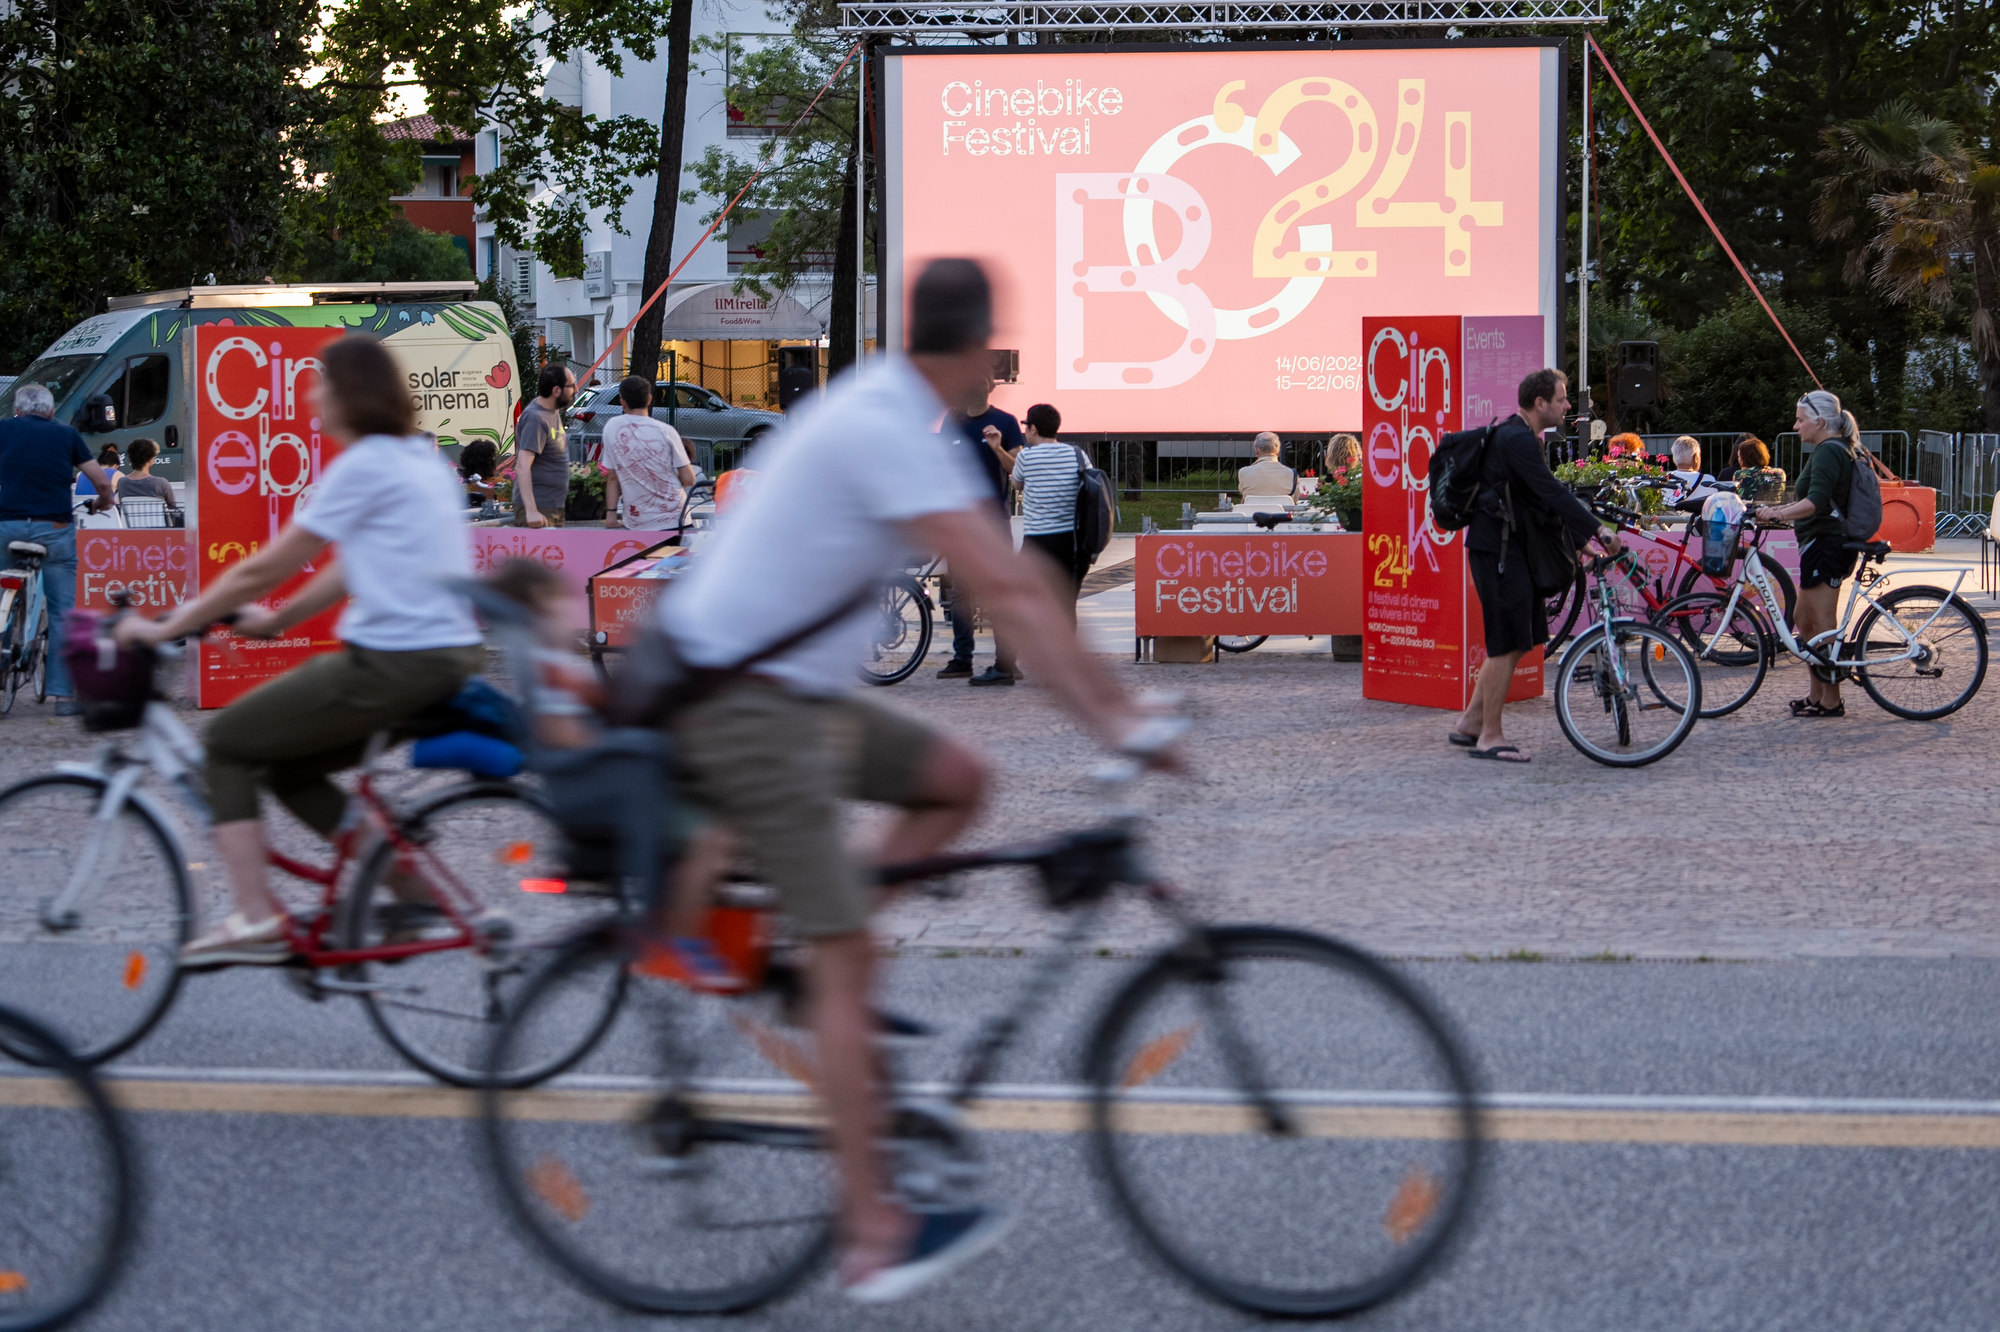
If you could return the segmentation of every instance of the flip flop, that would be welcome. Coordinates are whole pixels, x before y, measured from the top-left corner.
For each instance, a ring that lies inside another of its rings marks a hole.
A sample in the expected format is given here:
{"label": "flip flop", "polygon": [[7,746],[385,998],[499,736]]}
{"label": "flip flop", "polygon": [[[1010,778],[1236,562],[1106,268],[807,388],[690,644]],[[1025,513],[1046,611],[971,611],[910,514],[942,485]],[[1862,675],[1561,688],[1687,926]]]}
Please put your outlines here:
{"label": "flip flop", "polygon": [[1467,751],[1471,758],[1518,764],[1524,764],[1531,761],[1530,756],[1524,755],[1513,744],[1503,744],[1484,749],[1473,747]]}
{"label": "flip flop", "polygon": [[1471,748],[1477,745],[1477,736],[1453,730],[1447,732],[1447,740],[1450,745],[1458,747]]}

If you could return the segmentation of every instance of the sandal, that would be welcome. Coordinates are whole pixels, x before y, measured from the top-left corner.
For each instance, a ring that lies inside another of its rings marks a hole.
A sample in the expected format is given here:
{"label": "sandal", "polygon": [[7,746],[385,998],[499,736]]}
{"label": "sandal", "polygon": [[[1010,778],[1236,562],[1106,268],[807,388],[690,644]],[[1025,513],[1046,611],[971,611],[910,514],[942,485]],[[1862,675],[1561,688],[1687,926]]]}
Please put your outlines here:
{"label": "sandal", "polygon": [[1808,707],[1818,706],[1808,697],[1793,700],[1788,704],[1791,714],[1795,717],[1802,715]]}
{"label": "sandal", "polygon": [[1451,729],[1447,734],[1447,739],[1449,744],[1456,747],[1471,748],[1476,746],[1478,736]]}
{"label": "sandal", "polygon": [[1473,747],[1468,750],[1470,758],[1517,764],[1524,764],[1531,761],[1530,756],[1523,754],[1515,745],[1502,743],[1485,749]]}
{"label": "sandal", "polygon": [[1803,707],[1794,707],[1793,716],[1800,718],[1841,718],[1845,716],[1844,702],[1830,709],[1815,703],[1808,703]]}

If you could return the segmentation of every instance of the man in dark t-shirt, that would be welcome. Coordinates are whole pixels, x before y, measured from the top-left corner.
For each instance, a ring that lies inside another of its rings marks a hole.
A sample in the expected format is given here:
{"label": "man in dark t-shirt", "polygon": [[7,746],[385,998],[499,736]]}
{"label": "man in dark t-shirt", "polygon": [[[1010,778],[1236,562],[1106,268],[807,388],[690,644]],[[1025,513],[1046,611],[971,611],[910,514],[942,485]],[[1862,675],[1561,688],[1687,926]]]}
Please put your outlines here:
{"label": "man in dark t-shirt", "polygon": [[113,502],[112,483],[77,430],[53,420],[54,398],[45,385],[24,384],[15,389],[15,417],[0,422],[0,567],[12,567],[16,562],[9,543],[30,541],[46,548],[41,567],[51,647],[46,668],[49,695],[58,716],[76,715],[69,670],[60,652],[64,623],[74,601],[76,586],[76,545],[72,511],[74,478],[79,468],[97,491],[92,510],[106,512]]}
{"label": "man in dark t-shirt", "polygon": [[576,396],[576,379],[567,366],[552,364],[544,367],[537,382],[538,397],[525,407],[515,429],[516,468],[513,505],[516,526],[535,528],[564,525],[569,482],[566,430],[562,414]]}
{"label": "man in dark t-shirt", "polygon": [[[989,402],[993,383],[989,376],[978,411],[964,415],[954,414],[944,431],[956,435],[958,444],[967,450],[990,487],[1000,519],[1007,522],[1012,465],[1025,442],[1018,420]],[[973,674],[975,606],[947,580],[945,597],[953,631],[953,656],[938,674],[939,678],[967,678],[974,685],[1012,685],[1019,676],[1010,650],[996,638],[994,665],[983,673]]]}

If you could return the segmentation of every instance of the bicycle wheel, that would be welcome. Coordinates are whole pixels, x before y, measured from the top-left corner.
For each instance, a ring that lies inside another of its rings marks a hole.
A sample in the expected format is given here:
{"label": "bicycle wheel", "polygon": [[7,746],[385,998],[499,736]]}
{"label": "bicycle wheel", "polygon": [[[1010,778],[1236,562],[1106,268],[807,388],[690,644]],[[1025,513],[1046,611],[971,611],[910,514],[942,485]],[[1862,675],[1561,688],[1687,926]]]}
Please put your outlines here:
{"label": "bicycle wheel", "polygon": [[878,605],[879,617],[877,631],[861,664],[861,678],[870,683],[885,686],[895,684],[913,674],[927,656],[933,633],[931,602],[913,577],[902,576],[884,586]]}
{"label": "bicycle wheel", "polygon": [[[7,868],[0,900],[0,1005],[34,1008],[85,1064],[97,1064],[138,1043],[168,1009],[179,987],[178,949],[191,936],[194,920],[192,888],[187,867],[172,836],[148,808],[128,798],[113,813],[103,810],[107,782],[93,776],[58,774],[34,778],[0,792],[0,860]],[[0,1047],[17,1058],[32,1059],[33,1051],[13,1049],[0,1035]]]}
{"label": "bicycle wheel", "polygon": [[15,1011],[0,1009],[0,1039],[8,1048],[32,1051],[33,1062],[52,1071],[53,1077],[0,1081],[0,1230],[0,1332],[25,1332],[62,1326],[100,1298],[117,1274],[130,1243],[135,1189],[130,1150],[122,1122],[89,1069],[49,1029]]}
{"label": "bicycle wheel", "polygon": [[1711,592],[1696,592],[1673,599],[1652,618],[1654,624],[1676,635],[1696,660],[1702,685],[1700,718],[1712,719],[1731,714],[1750,700],[1763,682],[1775,652],[1774,638],[1742,598],[1731,612],[1727,596]]}
{"label": "bicycle wheel", "polygon": [[38,704],[45,702],[48,696],[48,656],[55,646],[50,642],[46,603],[38,603],[39,623],[34,634],[29,639],[30,656],[27,665],[27,670],[33,689],[34,701]]}
{"label": "bicycle wheel", "polygon": [[1567,739],[1586,756],[1607,766],[1636,767],[1654,762],[1670,753],[1684,740],[1698,718],[1702,704],[1701,677],[1693,659],[1673,635],[1650,625],[1622,619],[1596,628],[1575,641],[1565,653],[1558,668],[1555,695],[1558,720]]}
{"label": "bicycle wheel", "polygon": [[4,619],[0,619],[0,716],[11,712],[16,696],[25,674],[21,667],[25,659],[23,655],[25,608],[28,598],[23,590],[7,593]]}
{"label": "bicycle wheel", "polygon": [[[1895,716],[1913,720],[1931,720],[1951,714],[1969,702],[1981,687],[1988,664],[1987,635],[1982,617],[1961,598],[1936,587],[1916,586],[1894,590],[1879,599],[1880,610],[1871,606],[1843,648],[1843,663],[1853,660],[1855,676],[1872,699]],[[1921,652],[1915,659],[1901,661],[1910,651],[1905,635],[1915,636]],[[1888,617],[1892,616],[1903,632],[1890,628]]]}
{"label": "bicycle wheel", "polygon": [[1588,598],[1587,587],[1583,576],[1580,572],[1574,583],[1546,599],[1544,608],[1550,636],[1545,646],[1545,654],[1554,654],[1575,630],[1581,611]]}
{"label": "bicycle wheel", "polygon": [[[1765,571],[1781,594],[1786,625],[1795,624],[1796,589],[1789,573],[1773,558],[1762,556]],[[1684,573],[1676,590],[1676,597],[1684,596],[1696,591],[1715,591],[1727,596],[1729,591],[1729,578],[1708,575],[1697,565],[1690,564]],[[1746,600],[1754,595],[1746,588]]]}
{"label": "bicycle wheel", "polygon": [[1112,1201],[1158,1260],[1197,1289],[1230,1305],[1268,1315],[1327,1317],[1365,1309],[1405,1291],[1438,1260],[1466,1215],[1480,1161],[1479,1121],[1471,1069],[1442,1018],[1409,982],[1367,954],[1333,939],[1273,926],[1210,927],[1147,964],[1111,1001],[1091,1037],[1086,1066],[1091,1098],[1092,1148]]}
{"label": "bicycle wheel", "polygon": [[[650,1313],[706,1314],[742,1311],[775,1298],[810,1273],[828,1250],[833,1209],[828,1165],[814,1118],[811,1060],[802,1037],[785,1029],[778,999],[768,992],[728,1001],[641,976],[591,1065],[608,1069],[612,1090],[546,1088],[514,1092],[489,1085],[481,1103],[487,1164],[506,1207],[542,1253],[588,1292],[623,1307]],[[535,974],[493,1044],[492,1067],[503,1070],[536,1060],[549,1039],[544,1030],[552,1011],[559,1042],[568,991],[597,992],[606,973],[625,976],[631,955],[621,928],[610,923],[582,934]]]}
{"label": "bicycle wheel", "polygon": [[[577,927],[619,906],[611,891],[565,880],[562,837],[540,797],[524,787],[498,782],[476,782],[445,791],[404,818],[403,831],[422,851],[400,894],[388,875],[396,854],[386,841],[379,844],[358,873],[347,899],[343,947],[358,949],[425,940],[456,940],[459,928],[439,907],[431,889],[414,881],[455,884],[454,899],[477,903],[471,921],[479,945],[444,947],[391,962],[359,963],[342,970],[345,977],[369,986],[360,996],[374,1024],[390,1045],[417,1067],[453,1085],[478,1085],[486,1074],[485,1053],[534,962]],[[584,1055],[608,1026],[623,994],[623,976],[611,974],[597,994],[573,993],[564,1039],[542,1050],[534,1062],[503,1070],[507,1082],[522,1086],[551,1076]]]}
{"label": "bicycle wheel", "polygon": [[1245,653],[1253,650],[1268,640],[1268,635],[1257,635],[1255,636],[1216,636],[1215,645],[1218,650],[1231,653]]}

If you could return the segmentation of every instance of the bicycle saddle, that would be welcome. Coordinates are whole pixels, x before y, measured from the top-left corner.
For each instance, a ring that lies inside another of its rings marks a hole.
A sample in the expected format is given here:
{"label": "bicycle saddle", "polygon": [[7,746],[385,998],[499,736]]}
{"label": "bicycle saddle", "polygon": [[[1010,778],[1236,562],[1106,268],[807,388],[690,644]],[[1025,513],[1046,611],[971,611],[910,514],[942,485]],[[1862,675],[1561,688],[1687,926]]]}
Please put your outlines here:
{"label": "bicycle saddle", "polygon": [[29,541],[13,541],[8,544],[9,553],[19,556],[35,558],[44,558],[47,553],[47,548],[42,544]]}
{"label": "bicycle saddle", "polygon": [[1843,544],[1846,550],[1863,554],[1871,558],[1881,558],[1890,553],[1892,548],[1887,541],[1861,541],[1847,540]]}

